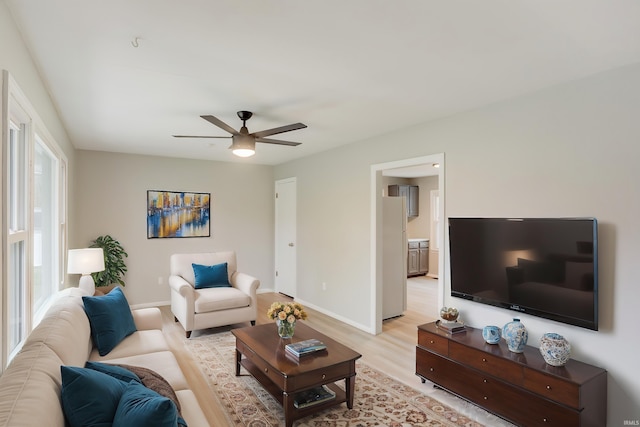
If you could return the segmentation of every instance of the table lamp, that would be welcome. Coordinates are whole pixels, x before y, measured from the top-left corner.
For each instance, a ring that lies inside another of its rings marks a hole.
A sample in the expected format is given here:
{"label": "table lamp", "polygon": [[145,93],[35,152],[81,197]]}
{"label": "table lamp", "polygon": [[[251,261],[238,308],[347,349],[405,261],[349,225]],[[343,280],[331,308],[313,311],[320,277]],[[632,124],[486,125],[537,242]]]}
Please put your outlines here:
{"label": "table lamp", "polygon": [[105,270],[103,248],[84,248],[82,249],[72,249],[68,251],[68,264],[67,269],[68,274],[82,274],[78,287],[86,291],[92,296],[95,292],[95,283],[91,275],[91,273],[97,272]]}

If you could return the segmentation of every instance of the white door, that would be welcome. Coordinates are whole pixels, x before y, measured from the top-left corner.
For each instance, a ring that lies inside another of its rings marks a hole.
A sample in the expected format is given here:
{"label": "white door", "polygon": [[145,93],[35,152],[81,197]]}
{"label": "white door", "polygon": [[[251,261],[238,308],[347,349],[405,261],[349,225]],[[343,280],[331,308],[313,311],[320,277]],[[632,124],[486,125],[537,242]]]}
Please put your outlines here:
{"label": "white door", "polygon": [[275,291],[292,297],[296,297],[296,261],[297,257],[296,236],[296,178],[289,178],[282,180],[276,181],[275,190],[276,197],[275,204]]}

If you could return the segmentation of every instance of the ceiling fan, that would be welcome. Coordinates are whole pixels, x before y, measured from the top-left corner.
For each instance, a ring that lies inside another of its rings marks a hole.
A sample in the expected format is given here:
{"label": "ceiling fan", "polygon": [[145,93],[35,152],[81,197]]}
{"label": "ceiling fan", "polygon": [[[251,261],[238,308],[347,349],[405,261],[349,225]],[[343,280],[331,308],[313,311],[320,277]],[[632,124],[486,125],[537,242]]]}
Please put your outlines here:
{"label": "ceiling fan", "polygon": [[206,136],[184,135],[172,135],[177,138],[232,138],[232,145],[229,147],[236,156],[243,157],[248,157],[255,154],[255,142],[292,146],[300,145],[301,143],[265,138],[268,136],[305,128],[306,124],[297,123],[256,132],[250,133],[246,126],[246,121],[252,117],[253,113],[249,111],[238,111],[237,114],[243,123],[239,132],[216,117],[211,115],[202,115],[200,117],[230,133],[231,137],[223,136]]}

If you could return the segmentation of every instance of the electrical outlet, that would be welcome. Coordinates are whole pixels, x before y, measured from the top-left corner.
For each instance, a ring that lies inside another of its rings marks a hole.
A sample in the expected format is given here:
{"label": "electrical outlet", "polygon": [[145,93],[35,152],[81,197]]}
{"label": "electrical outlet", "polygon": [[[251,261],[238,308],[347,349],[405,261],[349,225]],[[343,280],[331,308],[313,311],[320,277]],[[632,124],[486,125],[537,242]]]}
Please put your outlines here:
{"label": "electrical outlet", "polygon": [[326,283],[327,282],[323,282],[322,285],[322,290],[325,291],[326,291],[327,288]]}

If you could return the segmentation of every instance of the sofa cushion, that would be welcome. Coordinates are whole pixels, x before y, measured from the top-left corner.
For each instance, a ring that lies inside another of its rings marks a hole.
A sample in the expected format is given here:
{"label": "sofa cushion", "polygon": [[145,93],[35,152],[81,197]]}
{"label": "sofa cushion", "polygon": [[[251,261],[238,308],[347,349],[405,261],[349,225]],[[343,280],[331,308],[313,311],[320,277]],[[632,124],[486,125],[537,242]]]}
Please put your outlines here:
{"label": "sofa cushion", "polygon": [[104,361],[119,358],[142,354],[170,350],[165,337],[161,330],[148,330],[146,331],[137,331],[127,337],[118,344],[114,349],[104,356],[100,356],[97,348],[93,349],[88,359],[94,361]]}
{"label": "sofa cushion", "polygon": [[194,275],[195,279],[194,286],[197,289],[207,288],[228,287],[232,286],[229,282],[226,262],[209,266],[200,264],[192,263],[192,267],[194,271]]}
{"label": "sofa cushion", "polygon": [[85,296],[82,297],[84,305],[91,327],[91,331],[92,337],[100,355],[103,356],[107,354],[126,337],[132,334],[136,329],[128,302],[121,289],[117,286],[108,294],[104,296],[89,297]]}
{"label": "sofa cushion", "polygon": [[246,307],[251,304],[251,297],[236,288],[230,287],[228,288],[216,288],[196,290],[196,298],[194,302],[195,313],[205,313],[222,310]]}
{"label": "sofa cushion", "polygon": [[154,391],[132,380],[127,386],[119,402],[113,421],[113,427],[127,427],[131,426],[142,427],[177,427],[178,414],[175,404],[169,399],[160,395]]}
{"label": "sofa cushion", "polygon": [[[164,378],[171,386],[176,391],[190,388],[172,351],[163,351],[161,352],[149,353],[114,359],[109,359],[108,363],[120,365],[143,366],[156,372]],[[103,361],[108,361],[103,359]]]}
{"label": "sofa cushion", "polygon": [[119,366],[97,362],[88,361],[85,365],[85,368],[94,370],[103,373],[120,380],[128,384],[129,382],[134,381],[142,383],[142,380],[133,372],[129,369]]}
{"label": "sofa cushion", "polygon": [[71,427],[106,427],[111,426],[113,420],[121,398],[127,386],[125,382],[95,370],[75,367],[61,366],[62,383],[61,398],[65,415]]}

